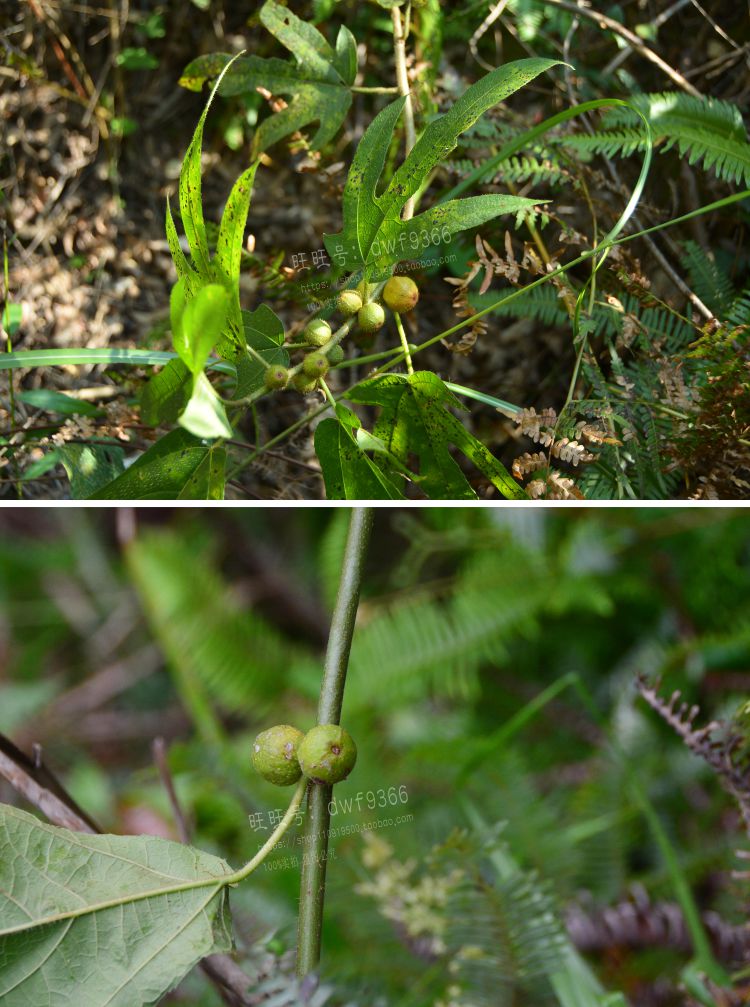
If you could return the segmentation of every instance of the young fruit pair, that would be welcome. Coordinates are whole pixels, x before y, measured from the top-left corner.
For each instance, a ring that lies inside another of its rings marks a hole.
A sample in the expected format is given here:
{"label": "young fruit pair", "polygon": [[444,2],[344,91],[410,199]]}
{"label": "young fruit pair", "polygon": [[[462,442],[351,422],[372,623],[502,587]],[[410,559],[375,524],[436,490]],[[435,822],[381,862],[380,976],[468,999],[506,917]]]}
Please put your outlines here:
{"label": "young fruit pair", "polygon": [[[302,393],[308,393],[318,388],[318,380],[327,374],[331,364],[336,364],[343,360],[343,350],[338,345],[331,348],[328,354],[321,352],[313,352],[306,355],[302,364],[302,370],[295,375],[292,382],[295,388]],[[267,370],[265,376],[265,385],[270,390],[282,390],[288,385],[290,378],[290,371],[282,365],[272,365]]]}
{"label": "young fruit pair", "polygon": [[252,759],[254,768],[269,782],[282,786],[293,785],[303,775],[313,782],[320,784],[332,784],[342,781],[348,776],[355,764],[357,756],[356,745],[347,731],[337,725],[318,725],[305,734],[290,725],[278,725],[258,734],[253,745]]}
{"label": "young fruit pair", "polygon": [[[417,286],[411,278],[400,276],[393,276],[386,283],[382,292],[382,298],[386,306],[395,313],[402,314],[411,311],[417,303],[419,298],[419,291]],[[381,304],[375,301],[369,300],[374,288],[374,284],[366,284],[362,281],[355,292],[355,296],[366,301],[357,311],[357,319],[359,327],[362,331],[369,334],[378,331],[385,322],[385,312]]]}

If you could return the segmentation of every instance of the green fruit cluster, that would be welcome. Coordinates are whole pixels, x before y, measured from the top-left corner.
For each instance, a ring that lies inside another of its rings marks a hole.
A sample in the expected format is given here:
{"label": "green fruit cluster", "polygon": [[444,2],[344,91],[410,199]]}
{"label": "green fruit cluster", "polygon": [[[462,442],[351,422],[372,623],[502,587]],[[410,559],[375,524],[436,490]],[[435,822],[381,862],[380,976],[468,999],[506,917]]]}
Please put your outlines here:
{"label": "green fruit cluster", "polygon": [[[265,386],[269,391],[282,390],[290,384],[300,393],[309,394],[315,391],[332,366],[336,366],[344,360],[344,351],[340,344],[329,346],[333,336],[330,324],[322,318],[310,320],[303,332],[303,340],[312,350],[303,359],[300,370],[293,376],[285,366],[273,365],[267,368],[264,378]],[[348,319],[356,316],[357,324],[364,341],[359,345],[367,345],[374,334],[385,325],[386,315],[383,305],[374,299],[378,284],[362,279],[355,289],[342,290],[337,299],[338,311]],[[385,284],[382,291],[382,300],[391,311],[401,314],[411,311],[419,301],[419,289],[412,279],[404,276],[392,276]]]}
{"label": "green fruit cluster", "polygon": [[260,733],[254,741],[252,756],[253,766],[260,775],[269,782],[282,786],[293,785],[303,775],[313,783],[322,784],[335,784],[345,779],[354,767],[357,757],[356,745],[347,731],[339,725],[317,725],[305,735],[290,725],[278,725]]}
{"label": "green fruit cluster", "polygon": [[[337,302],[338,309],[346,318],[356,315],[359,329],[367,335],[377,332],[385,323],[385,312],[381,304],[374,300],[377,284],[362,279],[355,289],[347,289],[340,293]],[[413,310],[419,299],[419,289],[411,278],[403,276],[393,276],[386,283],[382,292],[382,301],[393,312],[403,314]]]}

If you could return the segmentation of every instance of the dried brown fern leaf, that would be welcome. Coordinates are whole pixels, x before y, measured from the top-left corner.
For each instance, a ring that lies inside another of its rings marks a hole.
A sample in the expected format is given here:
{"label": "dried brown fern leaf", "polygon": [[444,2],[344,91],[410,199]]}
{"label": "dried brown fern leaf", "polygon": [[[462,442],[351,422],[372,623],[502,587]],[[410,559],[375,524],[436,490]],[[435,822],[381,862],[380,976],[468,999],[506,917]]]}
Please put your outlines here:
{"label": "dried brown fern leaf", "polygon": [[[651,902],[643,889],[637,888],[630,899],[602,909],[592,909],[579,905],[568,906],[565,915],[566,927],[571,938],[579,950],[586,954],[608,952],[616,948],[637,951],[657,947],[666,947],[687,954],[692,950],[692,942],[681,908],[676,902]],[[709,911],[702,914],[702,920],[715,954],[726,965],[738,967],[750,962],[750,930],[746,925],[737,926],[725,921],[717,912]]]}
{"label": "dried brown fern leaf", "polygon": [[544,478],[533,479],[528,485],[527,492],[532,499],[568,500],[575,499],[584,499],[583,495],[576,485],[574,480],[555,469],[548,469]]}
{"label": "dried brown fern leaf", "polygon": [[682,701],[680,690],[675,690],[667,700],[658,693],[660,682],[650,683],[643,675],[637,678],[637,687],[642,697],[672,728],[692,752],[704,760],[714,771],[725,788],[735,800],[739,808],[747,831],[750,836],[750,760],[747,756],[745,738],[729,724],[716,720],[696,729],[694,723],[700,711],[699,707]]}

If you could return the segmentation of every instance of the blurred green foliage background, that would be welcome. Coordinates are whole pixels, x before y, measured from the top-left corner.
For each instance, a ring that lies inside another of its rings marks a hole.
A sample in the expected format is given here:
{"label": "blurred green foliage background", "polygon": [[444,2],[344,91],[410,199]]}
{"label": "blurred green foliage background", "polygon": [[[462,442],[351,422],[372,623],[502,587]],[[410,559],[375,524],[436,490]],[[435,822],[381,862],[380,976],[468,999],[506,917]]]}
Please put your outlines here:
{"label": "blurred green foliage background", "polygon": [[[712,773],[636,694],[635,673],[663,677],[662,695],[677,689],[702,708],[697,724],[722,716],[744,734],[750,666],[750,535],[745,511],[734,509],[390,509],[377,510],[342,719],[357,741],[360,759],[352,776],[338,787],[325,918],[322,1003],[475,1004],[554,1004],[545,975],[552,970],[572,907],[588,915],[631,898],[651,906],[675,900],[674,882],[630,785],[635,777],[654,806],[701,911],[716,911],[728,929],[743,924],[747,884],[732,875],[746,839],[737,809]],[[313,726],[329,615],[335,595],[348,518],[348,509],[3,510],[0,514],[0,730],[25,751],[40,742],[46,762],[105,831],[176,835],[172,813],[151,752],[156,736],[168,741],[170,768],[196,844],[239,864],[253,855],[291,795],[254,776],[248,755],[254,733],[276,723]],[[299,849],[292,838],[233,898],[238,946],[249,973],[258,968],[278,990],[295,936]],[[687,1003],[677,986],[690,950],[652,939],[639,947],[600,947],[589,961],[604,986],[639,1004]],[[198,972],[170,1000],[207,1006],[221,1001]],[[516,865],[530,890],[509,892],[486,870],[487,859]],[[467,907],[455,878],[476,871],[474,888],[496,901]],[[529,935],[533,898],[543,898],[557,921]],[[482,941],[505,952],[488,965],[486,947],[466,976],[466,951]],[[479,936],[461,933],[461,924],[491,914]],[[743,964],[718,941],[717,956],[739,973]],[[18,794],[2,782],[0,800],[23,804]]]}

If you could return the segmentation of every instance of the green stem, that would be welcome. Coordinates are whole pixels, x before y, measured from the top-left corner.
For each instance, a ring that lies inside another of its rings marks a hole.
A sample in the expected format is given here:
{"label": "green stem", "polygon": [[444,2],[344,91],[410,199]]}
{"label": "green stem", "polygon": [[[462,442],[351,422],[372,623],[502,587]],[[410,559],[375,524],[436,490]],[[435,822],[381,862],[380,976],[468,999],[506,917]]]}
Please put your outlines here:
{"label": "green stem", "polygon": [[398,87],[391,87],[385,86],[381,87],[377,86],[351,86],[349,90],[355,93],[370,94],[394,94],[398,93]]}
{"label": "green stem", "polygon": [[266,842],[248,863],[237,871],[228,879],[227,883],[234,884],[243,880],[259,866],[287,831],[295,817],[300,806],[306,790],[308,781],[303,777],[298,784],[289,807],[284,816]]}
{"label": "green stem", "polygon": [[324,378],[320,378],[319,381],[320,386],[323,391],[330,406],[335,409],[337,403],[329,387]]}
{"label": "green stem", "polygon": [[[339,724],[349,656],[358,606],[362,574],[373,522],[373,508],[354,508],[351,512],[350,522],[338,592],[330,629],[318,709],[318,724]],[[330,818],[329,807],[332,790],[330,785],[310,784],[304,839],[298,928],[297,975],[302,978],[315,969],[319,964]]]}
{"label": "green stem", "polygon": [[269,366],[268,361],[248,343],[245,347],[247,354],[265,369]]}
{"label": "green stem", "polygon": [[394,316],[403,352],[408,375],[414,374],[414,370],[408,343],[400,314],[394,311]]}

